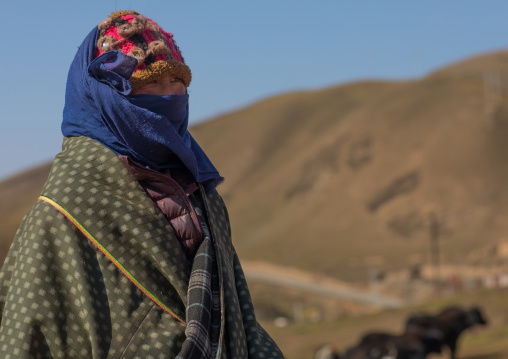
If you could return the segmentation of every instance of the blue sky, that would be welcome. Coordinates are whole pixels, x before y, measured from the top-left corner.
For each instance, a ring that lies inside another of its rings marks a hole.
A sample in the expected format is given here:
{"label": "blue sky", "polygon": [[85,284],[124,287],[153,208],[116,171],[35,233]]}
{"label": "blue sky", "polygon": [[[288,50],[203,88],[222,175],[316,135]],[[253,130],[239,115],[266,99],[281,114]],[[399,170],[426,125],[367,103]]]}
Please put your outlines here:
{"label": "blue sky", "polygon": [[62,137],[60,130],[67,72],[78,45],[92,28],[114,10],[133,9],[155,20],[167,31],[172,32],[193,74],[193,82],[190,87],[190,122],[194,124],[283,92],[322,88],[365,79],[401,80],[421,77],[438,68],[474,55],[508,48],[508,2],[500,0],[428,0],[424,1],[356,0],[267,0],[245,1],[238,0],[178,1],[129,0],[45,1],[25,0],[5,2],[2,6],[4,17],[3,52],[0,61],[2,71],[0,91],[1,120],[0,149],[2,156],[0,179],[52,159],[60,149]]}

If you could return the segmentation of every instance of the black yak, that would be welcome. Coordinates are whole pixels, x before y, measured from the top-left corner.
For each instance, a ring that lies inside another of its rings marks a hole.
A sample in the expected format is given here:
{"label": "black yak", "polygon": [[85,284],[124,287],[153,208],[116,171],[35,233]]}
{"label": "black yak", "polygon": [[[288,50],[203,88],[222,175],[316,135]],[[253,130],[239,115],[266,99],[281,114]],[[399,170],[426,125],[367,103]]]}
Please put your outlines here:
{"label": "black yak", "polygon": [[455,306],[445,309],[436,315],[430,315],[426,314],[410,316],[406,322],[406,332],[423,331],[430,331],[440,330],[443,335],[443,345],[448,347],[450,351],[450,358],[455,359],[458,338],[464,330],[476,325],[486,325],[487,321],[478,307],[474,307],[465,309]]}

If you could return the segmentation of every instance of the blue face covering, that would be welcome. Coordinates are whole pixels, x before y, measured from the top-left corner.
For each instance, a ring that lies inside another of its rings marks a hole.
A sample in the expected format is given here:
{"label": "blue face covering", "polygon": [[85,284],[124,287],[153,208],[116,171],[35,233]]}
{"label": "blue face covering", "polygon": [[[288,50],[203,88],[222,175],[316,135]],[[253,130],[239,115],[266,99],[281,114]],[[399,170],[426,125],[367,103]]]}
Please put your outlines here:
{"label": "blue face covering", "polygon": [[191,147],[191,136],[187,129],[188,123],[188,94],[180,95],[173,95],[161,96],[145,94],[134,95],[127,98],[131,104],[148,110],[152,112],[160,115],[166,118],[181,138],[187,147]]}
{"label": "blue face covering", "polygon": [[99,142],[116,153],[128,156],[141,164],[160,171],[185,165],[197,182],[203,183],[207,193],[211,192],[223,179],[188,131],[188,94],[163,96],[149,95],[141,95],[127,96],[131,90],[129,79],[136,65],[136,60],[118,51],[107,52],[94,59],[96,42],[99,31],[95,27],[81,44],[71,65],[68,76],[62,126],[63,136],[87,136]]}

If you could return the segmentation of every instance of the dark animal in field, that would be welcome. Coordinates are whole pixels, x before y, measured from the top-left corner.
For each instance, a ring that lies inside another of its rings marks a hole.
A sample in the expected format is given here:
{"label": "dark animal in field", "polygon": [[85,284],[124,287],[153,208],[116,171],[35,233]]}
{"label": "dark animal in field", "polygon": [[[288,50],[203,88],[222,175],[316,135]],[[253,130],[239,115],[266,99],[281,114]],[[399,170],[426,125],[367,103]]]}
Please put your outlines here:
{"label": "dark animal in field", "polygon": [[314,359],[339,359],[341,358],[339,354],[337,349],[333,345],[329,344],[325,344],[318,348],[314,353]]}
{"label": "dark animal in field", "polygon": [[348,349],[344,354],[342,358],[345,359],[394,359],[399,358],[397,350],[394,343],[390,339],[385,341],[367,343],[359,344],[355,346]]}
{"label": "dark animal in field", "polygon": [[441,331],[443,336],[443,345],[449,348],[450,352],[450,359],[456,359],[457,342],[459,337],[464,330],[476,325],[486,325],[487,321],[479,308],[475,307],[469,309],[465,309],[454,306],[445,309],[436,315],[416,315],[409,317],[405,324],[406,332],[424,331],[434,331],[437,329]]}
{"label": "dark animal in field", "polygon": [[[349,349],[345,354],[344,358],[351,359],[425,359],[429,353],[441,353],[442,337],[441,332],[431,333],[430,335],[418,333],[405,333],[400,335],[396,335],[388,333],[378,332],[373,332],[363,336],[358,344],[354,347]],[[434,337],[432,334],[436,334]]]}

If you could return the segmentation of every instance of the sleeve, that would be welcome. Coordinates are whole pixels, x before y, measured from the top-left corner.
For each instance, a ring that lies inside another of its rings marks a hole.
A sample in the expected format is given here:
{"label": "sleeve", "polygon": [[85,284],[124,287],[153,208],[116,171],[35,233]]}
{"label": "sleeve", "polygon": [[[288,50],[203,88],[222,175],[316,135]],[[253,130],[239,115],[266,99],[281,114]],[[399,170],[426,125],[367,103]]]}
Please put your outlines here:
{"label": "sleeve", "polygon": [[58,353],[66,338],[61,317],[62,309],[60,305],[62,300],[57,291],[49,288],[55,288],[55,275],[51,271],[53,267],[50,262],[57,254],[52,251],[49,244],[49,235],[55,232],[54,227],[62,225],[48,206],[37,203],[25,217],[16,234],[0,274],[0,357],[7,359],[16,358],[20,359],[37,357],[44,358],[53,358],[52,353]]}
{"label": "sleeve", "polygon": [[70,220],[46,202],[39,201],[25,218],[16,235],[0,275],[0,359],[59,358],[88,359],[111,358],[170,358],[176,355],[184,339],[185,324],[164,313],[149,297],[145,295],[94,246]]}

